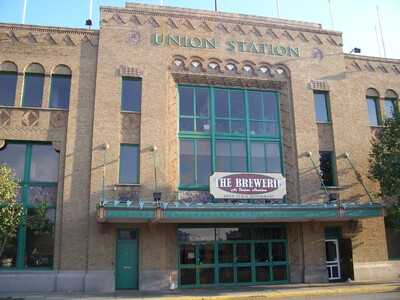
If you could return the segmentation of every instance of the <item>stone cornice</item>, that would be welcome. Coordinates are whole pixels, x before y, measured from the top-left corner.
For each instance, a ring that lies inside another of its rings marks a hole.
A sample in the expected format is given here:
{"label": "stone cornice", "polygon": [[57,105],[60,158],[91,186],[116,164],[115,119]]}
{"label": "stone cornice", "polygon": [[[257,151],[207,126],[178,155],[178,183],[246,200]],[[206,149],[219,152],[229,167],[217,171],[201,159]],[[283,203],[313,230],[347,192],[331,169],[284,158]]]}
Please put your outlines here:
{"label": "stone cornice", "polygon": [[274,18],[253,16],[249,15],[230,13],[215,12],[204,10],[197,10],[171,7],[151,5],[137,4],[128,3],[126,8],[120,8],[105,6],[100,7],[101,12],[114,13],[133,14],[160,17],[182,19],[186,18],[190,20],[204,21],[228,23],[234,25],[241,25],[283,29],[298,31],[310,32],[318,34],[324,34],[332,36],[337,36],[341,37],[342,33],[337,31],[323,30],[320,24],[297,21],[286,20]]}
{"label": "stone cornice", "polygon": [[16,30],[46,33],[53,33],[70,34],[87,35],[98,36],[100,31],[96,30],[92,30],[75,28],[61,27],[46,26],[32,25],[26,25],[10,23],[0,23],[0,30],[3,30],[18,31]]}
{"label": "stone cornice", "polygon": [[400,59],[387,58],[371,56],[357,55],[349,54],[345,54],[345,59],[352,60],[359,60],[370,61],[386,63],[399,64],[400,64]]}

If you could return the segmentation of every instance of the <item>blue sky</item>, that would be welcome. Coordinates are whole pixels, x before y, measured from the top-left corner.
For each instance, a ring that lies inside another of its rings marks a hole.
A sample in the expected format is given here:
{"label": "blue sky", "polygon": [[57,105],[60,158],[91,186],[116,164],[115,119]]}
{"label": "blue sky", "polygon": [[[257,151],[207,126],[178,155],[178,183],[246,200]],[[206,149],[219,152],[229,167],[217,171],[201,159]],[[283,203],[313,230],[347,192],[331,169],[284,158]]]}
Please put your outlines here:
{"label": "blue sky", "polygon": [[[348,52],[355,47],[361,48],[364,55],[383,56],[383,50],[379,51],[375,28],[377,21],[376,5],[379,5],[387,57],[400,59],[400,0],[331,0],[333,6],[335,29],[344,33],[344,50]],[[27,0],[27,7],[26,24],[31,24],[74,27],[84,27],[84,23],[89,14],[89,0]],[[280,0],[280,18],[308,21],[320,23],[327,29],[332,29],[332,25],[330,20],[328,0]],[[218,7],[220,11],[241,13],[273,17],[277,17],[276,0],[218,0]],[[0,22],[22,23],[22,14],[23,0],[0,0]],[[164,0],[164,5],[194,8],[213,9],[214,0]],[[125,0],[93,0],[94,4],[93,14],[94,28],[98,28],[99,20],[99,6],[125,6]],[[155,4],[160,4],[162,0],[141,0],[140,3]]]}

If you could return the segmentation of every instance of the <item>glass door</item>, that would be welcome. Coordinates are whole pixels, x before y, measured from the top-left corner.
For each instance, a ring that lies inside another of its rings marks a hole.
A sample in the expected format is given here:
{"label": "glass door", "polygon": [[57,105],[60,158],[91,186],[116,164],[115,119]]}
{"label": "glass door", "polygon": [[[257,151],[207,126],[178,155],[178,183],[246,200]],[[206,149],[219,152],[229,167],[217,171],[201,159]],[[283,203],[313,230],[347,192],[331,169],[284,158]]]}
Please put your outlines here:
{"label": "glass door", "polygon": [[341,279],[340,264],[339,253],[338,240],[336,239],[331,239],[329,240],[325,240],[326,256],[326,263],[328,274],[328,279],[331,280],[337,280]]}

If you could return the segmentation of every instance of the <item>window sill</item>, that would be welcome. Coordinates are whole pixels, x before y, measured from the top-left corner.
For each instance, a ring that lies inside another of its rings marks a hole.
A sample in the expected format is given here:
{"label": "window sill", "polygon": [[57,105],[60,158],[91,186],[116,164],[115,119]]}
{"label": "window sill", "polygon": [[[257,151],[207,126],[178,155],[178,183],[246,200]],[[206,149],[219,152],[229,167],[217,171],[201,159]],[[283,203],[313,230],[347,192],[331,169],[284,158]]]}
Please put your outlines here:
{"label": "window sill", "polygon": [[22,106],[18,107],[14,106],[10,106],[0,105],[0,108],[3,109],[23,109],[36,110],[53,111],[63,111],[68,112],[69,110],[70,109],[62,108],[52,108],[46,107],[48,108],[42,107],[28,107]]}
{"label": "window sill", "polygon": [[126,111],[122,110],[121,113],[126,114],[136,114],[140,115],[142,113],[138,111]]}
{"label": "window sill", "polygon": [[383,128],[386,126],[382,125],[367,125],[371,128]]}
{"label": "window sill", "polygon": [[131,183],[133,184],[127,183],[118,183],[113,186],[118,187],[139,187],[142,185],[139,183]]}
{"label": "window sill", "polygon": [[178,189],[180,191],[209,191],[209,186],[179,186]]}
{"label": "window sill", "polygon": [[[343,188],[339,186],[326,186],[324,187],[328,190],[342,190]],[[323,189],[323,187],[320,188]]]}
{"label": "window sill", "polygon": [[325,125],[332,125],[332,121],[325,122],[317,121],[316,120],[316,124],[320,125],[318,124]]}

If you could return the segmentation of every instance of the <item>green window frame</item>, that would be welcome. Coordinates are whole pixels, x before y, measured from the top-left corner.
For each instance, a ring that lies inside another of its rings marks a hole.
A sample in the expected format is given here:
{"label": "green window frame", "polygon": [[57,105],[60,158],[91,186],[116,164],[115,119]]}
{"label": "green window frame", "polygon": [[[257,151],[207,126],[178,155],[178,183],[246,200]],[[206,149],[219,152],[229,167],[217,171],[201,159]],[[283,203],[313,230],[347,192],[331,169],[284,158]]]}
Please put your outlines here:
{"label": "green window frame", "polygon": [[[252,163],[251,146],[253,142],[273,143],[279,147],[279,156],[280,168],[276,168],[272,172],[284,173],[280,119],[279,107],[280,107],[279,95],[278,91],[238,88],[231,88],[216,86],[190,85],[179,85],[177,91],[179,102],[178,110],[179,116],[179,127],[178,138],[182,141],[190,141],[209,140],[211,147],[211,167],[209,175],[217,171],[227,171],[232,172],[237,171],[252,172]],[[221,169],[220,164],[217,160],[220,143],[233,144],[244,144],[245,165],[237,170],[233,165],[235,151],[229,145],[229,167]],[[209,190],[209,184],[201,184],[197,181],[189,182],[182,180],[183,176],[180,172],[179,190]],[[197,102],[199,94],[196,90],[201,90],[204,95],[208,95],[208,99],[203,104],[207,102],[208,114],[200,115],[195,110],[200,106]],[[218,94],[226,94],[224,107],[217,108]],[[219,121],[226,122],[226,131],[217,130],[217,125]],[[209,130],[198,129],[199,120],[207,123]],[[244,127],[243,131],[231,130],[239,121]],[[251,123],[261,123],[260,131],[255,131]],[[243,105],[239,109],[232,107],[234,103],[239,103],[243,100]],[[253,113],[258,110],[254,108],[259,100],[261,114]],[[180,152],[180,170],[184,169],[182,156]]]}
{"label": "green window frame", "polygon": [[[42,179],[36,180],[31,179],[33,176],[43,176],[42,171],[35,175],[33,171],[35,167],[33,164],[33,155],[38,146],[47,146],[56,152],[50,143],[40,142],[28,142],[10,141],[5,145],[25,145],[25,150],[22,175],[19,184],[20,188],[17,197],[23,206],[23,217],[17,233],[16,242],[17,246],[15,267],[3,267],[0,263],[0,270],[21,269],[37,270],[48,269],[52,269],[53,267],[55,232],[55,226],[56,206],[58,191],[59,163],[59,155],[57,151],[57,163],[56,177],[56,181],[47,181]],[[42,202],[47,202],[46,212],[49,216],[51,226],[50,232],[46,233],[51,235],[52,243],[52,253],[42,256],[38,253],[34,256],[35,248],[30,255],[27,250],[27,245],[29,242],[29,229],[26,223],[29,213],[34,211]],[[34,189],[43,191],[48,190],[39,197],[44,197],[44,199],[38,199]],[[47,261],[50,266],[28,266],[32,264],[40,265],[41,261]],[[53,197],[49,194],[49,190],[52,190],[54,194]],[[36,167],[40,165],[46,165],[40,162]]]}
{"label": "green window frame", "polygon": [[[289,264],[288,251],[287,228],[283,225],[243,225],[233,229],[243,229],[246,233],[246,238],[221,239],[217,230],[231,229],[232,226],[222,225],[215,227],[211,225],[189,225],[182,225],[178,227],[178,245],[177,249],[178,275],[178,284],[180,288],[194,288],[210,286],[227,286],[269,284],[283,284],[289,282]],[[197,230],[207,235],[197,237],[196,240],[180,240],[179,230]],[[258,230],[273,230],[278,229],[284,236],[275,237],[271,236],[266,239],[260,239],[256,232]],[[230,270],[232,274],[230,280],[221,277],[223,270]],[[247,270],[247,279],[240,278],[241,270]],[[273,248],[278,250],[278,253],[274,253]],[[224,251],[229,249],[228,254]],[[279,255],[279,248],[282,250]]]}

